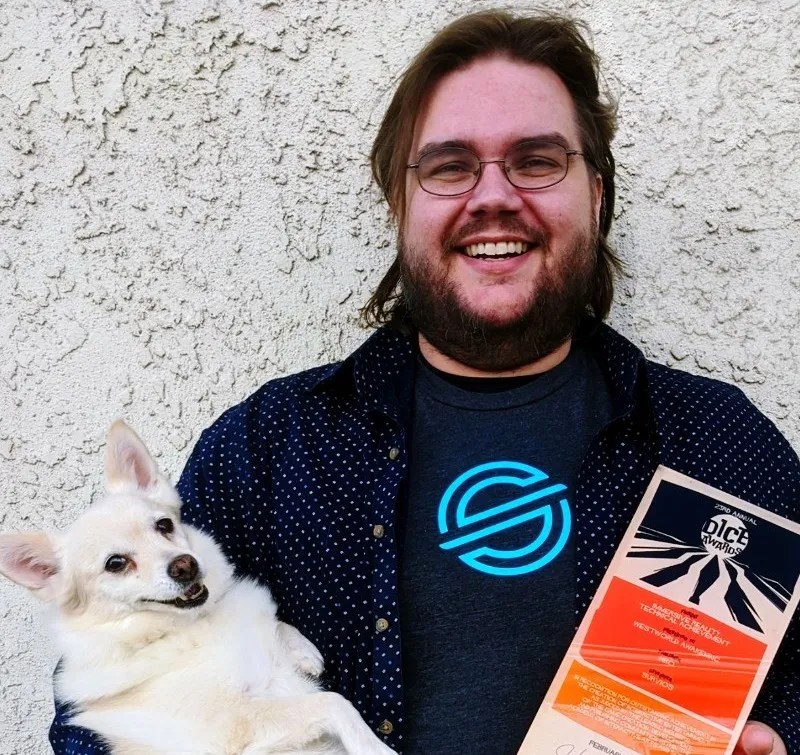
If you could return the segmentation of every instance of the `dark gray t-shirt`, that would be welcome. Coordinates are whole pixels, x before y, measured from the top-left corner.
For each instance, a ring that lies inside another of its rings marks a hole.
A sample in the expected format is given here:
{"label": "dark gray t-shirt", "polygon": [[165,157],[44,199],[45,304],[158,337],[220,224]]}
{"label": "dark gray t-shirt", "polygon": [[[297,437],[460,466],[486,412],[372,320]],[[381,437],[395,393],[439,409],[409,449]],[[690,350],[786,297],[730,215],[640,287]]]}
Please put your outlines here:
{"label": "dark gray t-shirt", "polygon": [[593,436],[611,419],[611,401],[605,381],[590,354],[575,345],[566,360],[552,370],[529,381],[510,380],[497,391],[477,390],[470,380],[448,380],[420,359],[416,387],[407,510],[403,512],[400,580],[403,674],[408,730],[406,755],[512,755],[516,753],[575,630],[575,563],[572,502],[580,465]]}

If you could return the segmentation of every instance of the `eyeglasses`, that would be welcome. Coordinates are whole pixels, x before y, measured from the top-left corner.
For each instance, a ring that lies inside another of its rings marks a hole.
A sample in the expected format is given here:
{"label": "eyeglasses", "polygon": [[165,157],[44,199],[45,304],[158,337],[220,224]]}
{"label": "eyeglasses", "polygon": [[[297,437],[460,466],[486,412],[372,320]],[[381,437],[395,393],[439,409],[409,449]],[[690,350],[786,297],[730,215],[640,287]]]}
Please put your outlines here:
{"label": "eyeglasses", "polygon": [[414,164],[407,165],[406,169],[415,169],[420,186],[425,191],[436,196],[457,196],[471,191],[480,179],[484,165],[496,163],[501,164],[508,181],[517,188],[525,190],[543,189],[561,182],[567,175],[571,156],[583,156],[583,152],[567,149],[559,143],[533,140],[519,143],[512,147],[502,160],[482,160],[469,149],[457,147],[444,147],[427,152]]}

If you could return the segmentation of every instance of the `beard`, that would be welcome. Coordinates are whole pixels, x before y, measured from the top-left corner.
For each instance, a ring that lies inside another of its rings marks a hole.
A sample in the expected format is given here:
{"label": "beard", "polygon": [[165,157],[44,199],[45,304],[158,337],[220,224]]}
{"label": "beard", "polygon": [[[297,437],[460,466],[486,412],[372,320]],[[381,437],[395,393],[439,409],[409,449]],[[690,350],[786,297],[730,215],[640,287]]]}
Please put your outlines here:
{"label": "beard", "polygon": [[[401,236],[399,243],[400,284],[406,310],[412,324],[438,352],[472,368],[490,372],[513,370],[535,362],[550,354],[572,337],[587,309],[591,284],[596,267],[598,226],[594,221],[588,230],[575,235],[556,268],[542,265],[531,283],[530,294],[517,315],[506,322],[497,322],[471,310],[463,303],[456,285],[448,279],[448,266],[432,264],[425,252],[409,249]],[[552,256],[546,238],[535,230],[507,222],[502,229],[521,232],[535,243],[536,249],[527,253]],[[450,237],[442,243],[442,260],[457,253],[458,237]],[[471,224],[458,234],[461,239],[478,230],[475,224]]]}

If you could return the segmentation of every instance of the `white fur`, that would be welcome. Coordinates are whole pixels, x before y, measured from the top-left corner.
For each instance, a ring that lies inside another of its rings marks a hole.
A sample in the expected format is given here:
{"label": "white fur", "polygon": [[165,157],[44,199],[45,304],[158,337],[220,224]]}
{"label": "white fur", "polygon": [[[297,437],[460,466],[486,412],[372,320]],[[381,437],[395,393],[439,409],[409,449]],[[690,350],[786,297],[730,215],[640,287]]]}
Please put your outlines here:
{"label": "white fur", "polygon": [[[120,421],[110,429],[106,469],[109,493],[89,509],[63,536],[0,534],[0,571],[52,604],[55,636],[62,655],[62,669],[56,681],[58,696],[76,706],[75,724],[97,731],[109,742],[115,755],[288,755],[293,752],[308,755],[388,755],[393,752],[374,735],[349,702],[335,693],[323,692],[312,678],[322,672],[322,658],[312,643],[292,627],[277,620],[275,604],[267,590],[252,581],[233,579],[231,567],[211,537],[178,521],[179,500],[134,432]],[[192,556],[200,567],[196,581],[206,586],[210,595],[203,605],[187,609],[152,601],[173,601],[187,590],[166,573],[171,561],[182,554]],[[115,553],[131,559],[124,573],[108,572],[105,561]],[[176,529],[167,536],[155,529],[155,521],[170,517]]]}

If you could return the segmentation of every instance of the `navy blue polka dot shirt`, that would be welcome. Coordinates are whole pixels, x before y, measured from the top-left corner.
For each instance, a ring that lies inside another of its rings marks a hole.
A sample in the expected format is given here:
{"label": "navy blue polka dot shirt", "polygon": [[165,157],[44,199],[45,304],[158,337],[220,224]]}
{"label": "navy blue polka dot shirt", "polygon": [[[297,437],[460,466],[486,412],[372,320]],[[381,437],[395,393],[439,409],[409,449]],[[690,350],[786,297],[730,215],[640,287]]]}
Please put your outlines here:
{"label": "navy blue polka dot shirt", "polygon": [[[415,354],[408,336],[384,327],[345,361],[269,382],[241,404],[227,411],[200,437],[179,482],[186,520],[214,535],[241,575],[252,576],[270,587],[280,607],[281,618],[300,628],[325,655],[326,685],[348,697],[384,742],[402,754],[404,723],[398,596],[397,510],[405,490]],[[608,381],[615,417],[595,438],[583,462],[574,501],[577,559],[576,628],[657,465],[662,464],[796,521],[800,504],[800,461],[776,428],[733,386],[648,362],[637,348],[605,325],[588,323],[582,336]],[[800,635],[795,617],[750,717],[772,725],[783,737],[790,753],[800,753]],[[59,704],[49,737],[56,755],[97,755],[108,752],[93,734],[69,725],[66,706]]]}

